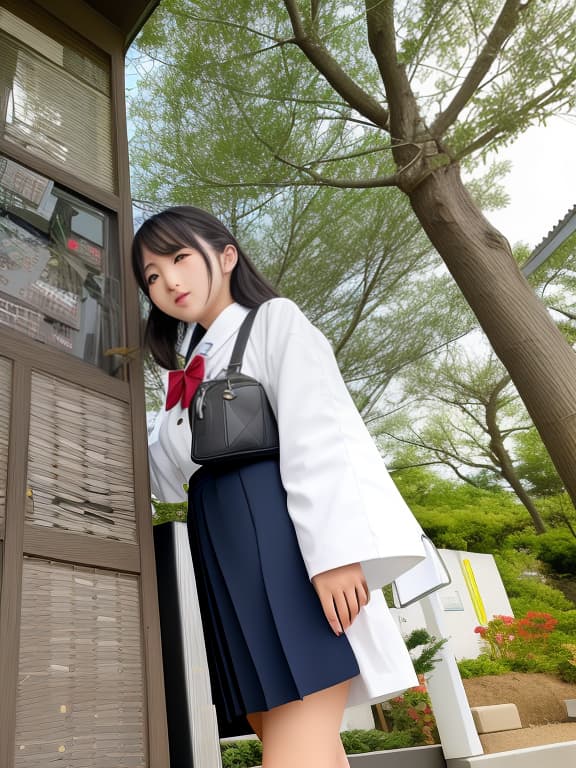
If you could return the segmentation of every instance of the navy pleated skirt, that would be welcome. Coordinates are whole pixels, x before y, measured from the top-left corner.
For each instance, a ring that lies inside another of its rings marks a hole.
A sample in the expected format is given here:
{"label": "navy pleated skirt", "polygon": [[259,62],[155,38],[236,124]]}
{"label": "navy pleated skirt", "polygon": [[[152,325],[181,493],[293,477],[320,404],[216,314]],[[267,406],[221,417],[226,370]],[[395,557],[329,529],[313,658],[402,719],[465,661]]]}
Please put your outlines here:
{"label": "navy pleated skirt", "polygon": [[328,625],[318,597],[308,577],[288,510],[277,459],[267,459],[247,464],[216,468],[205,466],[193,474],[189,486],[188,529],[203,624],[213,699],[222,733],[232,723],[231,734],[241,731],[245,714],[267,710],[336,684],[359,674],[358,665],[345,634],[337,637]]}

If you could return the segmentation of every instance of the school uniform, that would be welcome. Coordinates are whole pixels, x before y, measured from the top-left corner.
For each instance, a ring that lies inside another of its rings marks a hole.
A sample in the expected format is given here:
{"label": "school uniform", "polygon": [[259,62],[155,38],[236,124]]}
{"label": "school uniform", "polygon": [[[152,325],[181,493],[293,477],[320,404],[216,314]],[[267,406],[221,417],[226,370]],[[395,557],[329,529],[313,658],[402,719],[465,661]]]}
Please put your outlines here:
{"label": "school uniform", "polygon": [[[261,381],[277,419],[280,438],[280,456],[231,469],[200,468],[189,459],[191,438],[187,412],[179,403],[159,416],[149,446],[152,491],[159,500],[173,502],[186,500],[183,484],[189,483],[188,525],[214,701],[220,718],[231,720],[243,714],[277,706],[352,677],[348,705],[380,701],[418,683],[401,634],[386,605],[381,588],[423,559],[422,531],[394,485],[342,379],[330,345],[292,301],[277,297],[259,307],[244,354],[242,372]],[[331,630],[309,579],[321,572],[360,561],[371,593],[370,601],[343,636],[337,637]],[[227,367],[239,327],[249,310],[233,303],[217,317],[193,352],[205,358],[205,379],[215,378]]]}

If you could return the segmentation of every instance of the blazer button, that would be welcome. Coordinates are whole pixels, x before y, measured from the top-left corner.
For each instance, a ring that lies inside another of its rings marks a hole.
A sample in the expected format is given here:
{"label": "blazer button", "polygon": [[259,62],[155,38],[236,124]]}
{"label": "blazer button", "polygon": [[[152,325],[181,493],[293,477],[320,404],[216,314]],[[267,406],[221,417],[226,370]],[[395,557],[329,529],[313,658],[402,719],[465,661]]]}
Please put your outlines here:
{"label": "blazer button", "polygon": [[181,425],[183,422],[183,418],[179,418],[177,421],[177,425]]}

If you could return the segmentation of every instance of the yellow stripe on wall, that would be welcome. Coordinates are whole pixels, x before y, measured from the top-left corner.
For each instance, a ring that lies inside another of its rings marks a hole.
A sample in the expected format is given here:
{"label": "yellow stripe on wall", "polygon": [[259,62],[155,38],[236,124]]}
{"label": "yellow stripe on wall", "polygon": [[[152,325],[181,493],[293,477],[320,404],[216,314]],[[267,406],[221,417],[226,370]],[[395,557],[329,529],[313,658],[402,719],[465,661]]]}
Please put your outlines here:
{"label": "yellow stripe on wall", "polygon": [[464,577],[473,605],[477,617],[480,625],[486,626],[488,622],[485,608],[475,577],[470,560],[465,558],[461,563]]}

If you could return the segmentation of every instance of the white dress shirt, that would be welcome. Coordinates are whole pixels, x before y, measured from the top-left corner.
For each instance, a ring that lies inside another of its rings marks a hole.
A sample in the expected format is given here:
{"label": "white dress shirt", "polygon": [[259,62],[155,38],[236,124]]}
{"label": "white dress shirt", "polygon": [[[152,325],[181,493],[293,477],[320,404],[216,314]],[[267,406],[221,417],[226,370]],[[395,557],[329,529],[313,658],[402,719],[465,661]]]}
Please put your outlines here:
{"label": "white dress shirt", "polygon": [[[403,639],[386,605],[381,588],[424,559],[420,528],[389,475],[381,457],[343,381],[329,342],[290,299],[277,298],[264,303],[257,313],[244,354],[242,371],[262,382],[278,421],[280,440],[280,472],[287,495],[288,511],[294,525],[309,576],[350,563],[361,562],[372,595],[369,603],[346,632],[359,664],[360,674],[352,683],[348,705],[388,698],[417,682]],[[150,438],[150,464],[152,491],[159,500],[176,502],[187,499],[183,486],[197,467],[189,457],[191,438],[187,412],[178,405],[160,415]],[[237,332],[248,310],[237,303],[228,306],[215,320],[193,352],[205,356],[205,379],[215,378],[228,364]]]}

